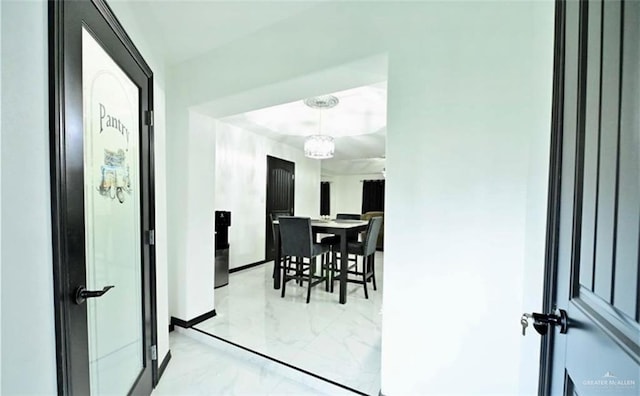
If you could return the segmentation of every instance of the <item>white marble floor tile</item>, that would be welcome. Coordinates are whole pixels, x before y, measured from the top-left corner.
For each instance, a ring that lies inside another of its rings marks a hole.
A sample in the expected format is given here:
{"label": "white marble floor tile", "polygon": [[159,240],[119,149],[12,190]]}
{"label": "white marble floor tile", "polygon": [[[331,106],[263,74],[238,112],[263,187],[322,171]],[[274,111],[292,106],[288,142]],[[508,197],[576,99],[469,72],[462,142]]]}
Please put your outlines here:
{"label": "white marble floor tile", "polygon": [[209,340],[205,343],[191,336],[196,332],[191,330],[186,333],[175,331],[170,336],[170,342],[172,357],[158,385],[152,394],[157,396],[208,395],[353,395],[353,393],[331,384],[256,355],[228,345],[221,341]]}
{"label": "white marble floor tile", "polygon": [[[195,326],[195,328],[251,349],[367,394],[376,395],[380,388],[380,344],[383,282],[382,277],[384,258],[382,252],[376,252],[377,292],[369,284],[369,299],[365,299],[362,285],[348,284],[348,295],[347,304],[339,304],[337,285],[333,294],[326,291],[323,284],[312,288],[311,302],[306,304],[306,284],[303,288],[290,281],[287,286],[285,299],[280,297],[280,291],[272,288],[272,263],[231,274],[229,285],[215,290],[216,310],[217,316]],[[278,389],[286,394],[290,385],[282,384]]]}

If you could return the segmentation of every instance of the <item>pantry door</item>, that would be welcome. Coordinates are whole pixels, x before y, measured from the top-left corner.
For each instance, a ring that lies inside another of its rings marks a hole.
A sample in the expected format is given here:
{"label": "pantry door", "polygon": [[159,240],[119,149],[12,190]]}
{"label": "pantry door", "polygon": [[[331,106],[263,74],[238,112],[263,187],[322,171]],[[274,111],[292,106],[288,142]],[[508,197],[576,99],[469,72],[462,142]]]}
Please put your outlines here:
{"label": "pantry door", "polygon": [[152,73],[106,4],[100,0],[51,2],[50,6],[52,107],[52,181],[58,370],[59,392],[63,394],[88,395],[113,394],[150,394],[157,369],[155,311],[153,228]]}

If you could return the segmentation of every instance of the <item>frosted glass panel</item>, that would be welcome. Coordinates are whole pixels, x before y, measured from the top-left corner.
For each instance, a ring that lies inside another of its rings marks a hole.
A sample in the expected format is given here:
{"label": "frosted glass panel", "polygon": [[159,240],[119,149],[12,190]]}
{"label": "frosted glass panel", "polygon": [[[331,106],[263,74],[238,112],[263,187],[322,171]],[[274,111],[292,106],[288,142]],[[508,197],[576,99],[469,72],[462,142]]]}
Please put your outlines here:
{"label": "frosted glass panel", "polygon": [[141,288],[140,213],[138,87],[131,81],[87,30],[83,28],[82,42],[84,156],[84,184],[87,290],[99,290],[108,285],[116,286],[102,297],[87,300],[91,394],[127,394],[143,367],[143,346]]}

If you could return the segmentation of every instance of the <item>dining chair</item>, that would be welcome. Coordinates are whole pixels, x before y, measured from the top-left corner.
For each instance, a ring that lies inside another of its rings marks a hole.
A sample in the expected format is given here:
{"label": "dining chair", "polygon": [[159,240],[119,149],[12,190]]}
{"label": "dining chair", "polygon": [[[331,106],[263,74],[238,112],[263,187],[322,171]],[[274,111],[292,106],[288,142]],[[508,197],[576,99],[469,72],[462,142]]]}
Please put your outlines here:
{"label": "dining chair", "polygon": [[[321,239],[320,243],[324,244],[329,245],[333,248],[335,246],[339,246],[340,242],[340,236],[336,235],[328,236]],[[350,214],[340,213],[336,215],[336,220],[360,220],[362,215],[356,214]],[[359,232],[351,232],[347,234],[347,242],[354,242],[358,241],[359,237]]]}
{"label": "dining chair", "polygon": [[[281,216],[279,219],[279,224],[281,244],[281,252],[282,256],[295,257],[296,270],[293,274],[289,274],[287,270],[283,267],[282,274],[282,288],[281,297],[285,297],[286,283],[290,280],[295,280],[301,284],[304,282],[308,283],[306,303],[310,301],[311,288],[325,281],[325,289],[329,290],[329,281],[328,272],[323,260],[321,267],[320,275],[316,274],[317,257],[328,253],[330,249],[329,245],[318,243],[314,243],[312,235],[311,219],[307,217]],[[304,262],[305,258],[309,260],[308,264]]]}
{"label": "dining chair", "polygon": [[[358,267],[357,261],[353,264],[349,263],[347,271],[347,282],[361,284],[363,285],[365,297],[368,298],[367,282],[372,281],[374,290],[377,290],[375,275],[375,261],[376,243],[382,224],[382,217],[374,217],[369,220],[368,228],[362,241],[348,241],[347,246],[347,253],[363,257],[361,271]],[[333,283],[340,274],[340,269],[337,265],[336,250],[334,246],[333,259],[331,261],[330,276],[331,292],[333,292]],[[349,278],[349,274],[362,278]]]}
{"label": "dining chair", "polygon": [[[336,235],[328,236],[321,239],[320,243],[332,246],[331,247],[331,252],[336,248],[339,253],[340,236]],[[339,213],[335,216],[337,220],[360,220],[362,215],[358,214],[351,214]],[[360,233],[356,231],[357,232],[349,232],[347,235],[347,242],[358,242]],[[348,257],[348,260],[352,262],[357,262],[357,256],[352,257]],[[335,255],[332,254],[332,259]]]}
{"label": "dining chair", "polygon": [[383,219],[382,226],[380,232],[378,236],[377,245],[377,250],[383,251],[384,249],[384,212],[380,211],[370,211],[372,212],[367,212],[362,214],[361,218],[364,220],[368,220],[373,217],[382,217]]}
{"label": "dining chair", "polygon": [[[274,266],[272,276],[274,279],[276,272],[282,268],[286,268],[287,272],[295,270],[293,266],[293,261],[291,257],[287,256],[281,255],[280,259],[280,263],[277,265],[274,258]],[[280,232],[275,226],[273,221],[277,220],[284,215],[283,214],[277,213],[270,213],[270,218],[273,238],[274,248],[277,249],[276,245],[276,232]]]}

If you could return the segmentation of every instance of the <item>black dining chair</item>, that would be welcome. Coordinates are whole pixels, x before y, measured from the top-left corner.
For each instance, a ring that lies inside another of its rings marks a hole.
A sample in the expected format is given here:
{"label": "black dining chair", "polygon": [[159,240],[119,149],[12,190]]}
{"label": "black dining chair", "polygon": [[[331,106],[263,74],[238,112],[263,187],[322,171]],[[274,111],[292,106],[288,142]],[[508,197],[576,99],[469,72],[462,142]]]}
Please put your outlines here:
{"label": "black dining chair", "polygon": [[[332,246],[332,248],[335,246],[339,246],[340,242],[340,236],[336,235],[331,235],[333,236],[328,236],[321,239],[321,243]],[[356,214],[350,214],[340,213],[336,215],[336,220],[360,220],[362,215]],[[359,232],[351,232],[347,234],[347,242],[357,242],[359,238]]]}
{"label": "black dining chair", "polygon": [[[276,263],[274,258],[274,266],[272,276],[274,279],[276,272],[282,268],[286,268],[287,272],[294,270],[292,257],[286,256],[281,254],[280,263]],[[279,219],[284,214],[274,213],[270,213],[270,218],[273,238],[274,248],[275,249],[279,248],[275,246],[276,242],[276,232],[280,231],[274,226],[274,221]]]}
{"label": "black dining chair", "polygon": [[[339,253],[340,236],[336,235],[331,236],[327,236],[321,239],[322,244],[330,245],[332,252],[336,249]],[[361,220],[361,215],[357,214],[350,214],[340,213],[336,215],[336,220]],[[347,235],[347,242],[357,242],[359,239],[359,234],[361,233],[357,232],[349,232]],[[349,257],[348,256],[348,260],[352,262],[356,262],[357,256]],[[330,257],[334,257],[333,253]]]}
{"label": "black dining chair", "polygon": [[[369,220],[368,228],[362,241],[348,241],[347,246],[347,253],[363,257],[361,271],[358,267],[357,261],[353,264],[349,263],[347,273],[347,282],[361,284],[364,286],[364,294],[368,300],[367,282],[372,281],[374,290],[377,290],[375,275],[375,261],[376,243],[382,224],[382,217],[374,217]],[[333,283],[340,274],[340,269],[337,265],[336,250],[334,246],[333,255],[333,260],[331,260],[330,278],[331,288],[331,292],[333,292]],[[350,274],[362,278],[349,278]]]}
{"label": "black dining chair", "polygon": [[[282,288],[281,297],[285,297],[286,283],[290,280],[295,280],[301,284],[304,282],[308,283],[306,303],[310,302],[311,287],[324,282],[327,291],[329,287],[328,269],[325,265],[321,265],[320,275],[316,274],[317,257],[328,253],[331,248],[327,245],[313,242],[312,232],[311,219],[306,217],[282,216],[278,219],[279,223],[282,256],[295,257],[295,263],[296,269],[293,274],[289,274],[287,270],[283,266],[282,277]],[[304,263],[304,259],[308,259],[308,263]],[[325,264],[323,259],[321,264]]]}

